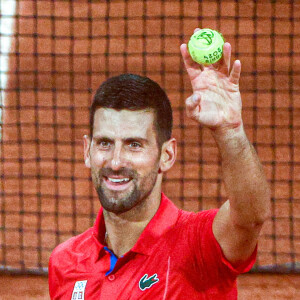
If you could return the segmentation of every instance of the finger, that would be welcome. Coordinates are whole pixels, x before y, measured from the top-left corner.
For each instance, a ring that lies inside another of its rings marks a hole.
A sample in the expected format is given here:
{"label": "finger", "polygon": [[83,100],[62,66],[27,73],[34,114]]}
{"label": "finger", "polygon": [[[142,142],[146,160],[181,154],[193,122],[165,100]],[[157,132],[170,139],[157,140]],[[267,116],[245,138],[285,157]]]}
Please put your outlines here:
{"label": "finger", "polygon": [[231,72],[230,71],[229,81],[234,84],[239,84],[239,82],[241,71],[241,62],[238,60],[236,60],[233,65]]}
{"label": "finger", "polygon": [[201,72],[200,65],[192,60],[192,59],[188,51],[187,45],[186,44],[182,44],[180,47],[180,49],[186,69],[191,81],[201,74]]}
{"label": "finger", "polygon": [[230,67],[231,49],[231,45],[229,43],[225,43],[223,46],[223,53],[221,59],[215,63],[206,67],[212,70],[221,72],[222,73],[227,76],[228,76],[229,71]]}
{"label": "finger", "polygon": [[225,74],[226,75],[228,75],[230,67],[231,53],[231,44],[227,42],[223,45],[223,52],[222,57],[220,61],[219,67],[219,71]]}
{"label": "finger", "polygon": [[195,93],[194,94],[187,98],[185,104],[186,102],[186,108],[188,115],[191,115],[193,111],[194,111],[196,107],[200,105],[201,96]]}

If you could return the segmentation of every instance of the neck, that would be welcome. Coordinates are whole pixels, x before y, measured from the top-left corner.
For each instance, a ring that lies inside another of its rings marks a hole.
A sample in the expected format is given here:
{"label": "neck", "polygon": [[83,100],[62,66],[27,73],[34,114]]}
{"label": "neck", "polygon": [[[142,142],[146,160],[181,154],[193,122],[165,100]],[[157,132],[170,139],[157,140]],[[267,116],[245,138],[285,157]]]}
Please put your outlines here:
{"label": "neck", "polygon": [[103,212],[106,229],[106,242],[108,246],[114,253],[118,257],[122,256],[132,248],[135,244],[145,228],[153,217],[157,211],[159,207],[161,198],[161,190],[155,191],[154,188],[150,195],[139,204],[135,207],[129,211],[119,214],[112,213],[104,210]]}

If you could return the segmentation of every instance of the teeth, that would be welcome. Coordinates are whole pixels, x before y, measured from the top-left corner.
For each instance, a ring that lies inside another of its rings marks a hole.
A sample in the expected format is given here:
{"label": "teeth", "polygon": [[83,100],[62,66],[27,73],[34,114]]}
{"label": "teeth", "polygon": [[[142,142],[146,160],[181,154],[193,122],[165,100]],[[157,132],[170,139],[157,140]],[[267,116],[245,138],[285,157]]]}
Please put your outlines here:
{"label": "teeth", "polygon": [[114,178],[108,178],[109,181],[116,183],[128,182],[129,180],[129,178],[116,179]]}

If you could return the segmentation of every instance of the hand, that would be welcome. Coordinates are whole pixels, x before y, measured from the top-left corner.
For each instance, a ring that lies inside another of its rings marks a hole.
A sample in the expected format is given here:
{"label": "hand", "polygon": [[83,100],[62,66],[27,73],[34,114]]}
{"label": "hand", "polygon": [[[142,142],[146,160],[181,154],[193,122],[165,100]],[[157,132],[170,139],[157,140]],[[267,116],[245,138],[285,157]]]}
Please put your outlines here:
{"label": "hand", "polygon": [[215,64],[205,67],[193,61],[189,54],[188,49],[186,44],[182,44],[180,47],[185,66],[192,84],[193,93],[190,97],[186,99],[186,112],[189,117],[197,121],[202,125],[214,130],[227,128],[232,129],[236,128],[242,125],[241,108],[242,108],[241,97],[239,90],[239,81],[241,70],[241,64],[239,60],[235,61],[230,72],[231,44],[225,43],[223,47],[223,56],[221,60]]}

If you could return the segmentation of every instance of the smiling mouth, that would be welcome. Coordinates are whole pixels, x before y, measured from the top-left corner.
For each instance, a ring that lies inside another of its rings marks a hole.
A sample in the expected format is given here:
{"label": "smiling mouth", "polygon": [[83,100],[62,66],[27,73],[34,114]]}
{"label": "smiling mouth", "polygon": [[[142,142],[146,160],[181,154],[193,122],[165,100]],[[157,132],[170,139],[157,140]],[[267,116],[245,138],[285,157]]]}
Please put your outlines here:
{"label": "smiling mouth", "polygon": [[107,187],[111,190],[121,190],[125,189],[129,186],[131,181],[132,181],[132,178],[128,177],[121,177],[123,178],[117,177],[108,177],[104,176],[104,180]]}
{"label": "smiling mouth", "polygon": [[113,183],[118,184],[122,184],[130,181],[130,178],[114,178],[108,177],[105,179]]}

